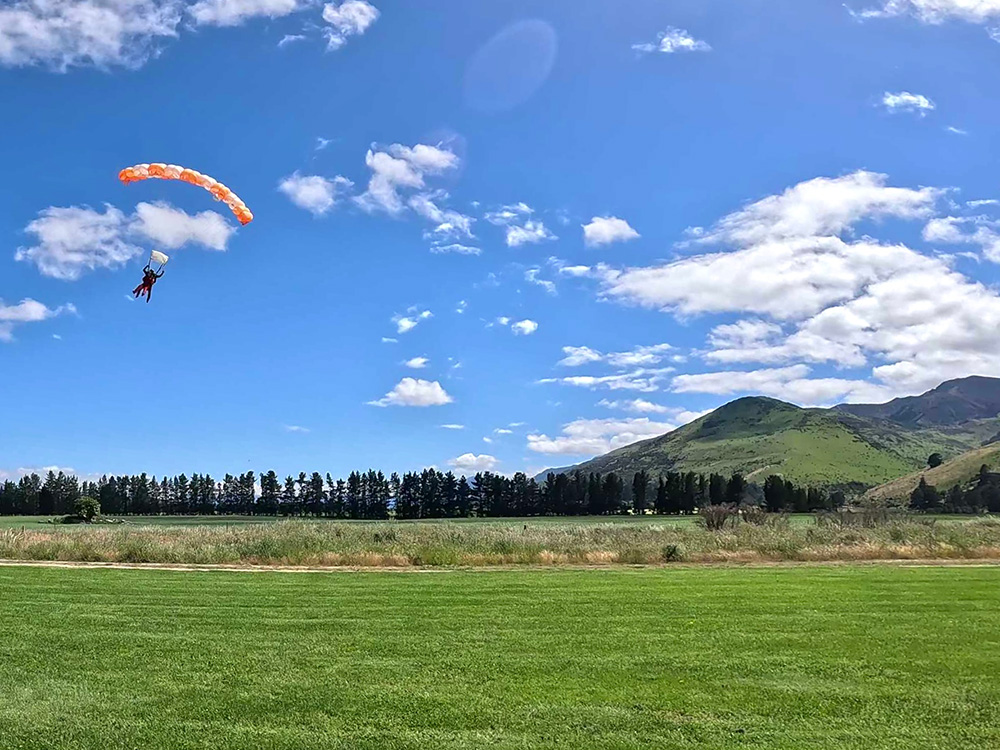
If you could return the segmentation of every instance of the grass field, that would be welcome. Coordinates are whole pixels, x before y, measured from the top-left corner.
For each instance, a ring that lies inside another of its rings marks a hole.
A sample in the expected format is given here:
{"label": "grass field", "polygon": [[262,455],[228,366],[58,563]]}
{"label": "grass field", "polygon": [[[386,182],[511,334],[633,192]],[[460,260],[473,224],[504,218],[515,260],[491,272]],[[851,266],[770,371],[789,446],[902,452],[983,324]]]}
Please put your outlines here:
{"label": "grass field", "polygon": [[6,750],[246,750],[529,748],[753,748],[773,750],[982,750],[1000,743],[1000,568],[788,568],[331,574],[213,573],[45,569],[0,567],[0,745]]}
{"label": "grass field", "polygon": [[352,523],[296,521],[179,527],[147,525],[71,526],[75,531],[39,524],[0,530],[0,559],[17,560],[261,566],[268,565],[319,567],[433,567],[589,564],[657,564],[683,562],[737,562],[902,559],[1000,559],[1000,520],[987,518],[948,522],[920,517],[890,520],[872,528],[784,522],[759,526],[747,523],[712,532],[695,523],[664,519],[630,523],[555,522],[457,523]]}
{"label": "grass field", "polygon": [[[533,517],[521,518],[481,518],[429,519],[397,521],[391,523],[405,525],[444,524],[505,526],[567,526],[621,524],[636,526],[661,526],[665,525],[686,526],[697,523],[697,516],[665,516],[647,515],[641,516],[623,515],[616,516]],[[290,520],[285,518],[266,516],[133,516],[119,517],[130,527],[155,527],[166,528],[197,527],[239,527],[249,525],[270,524]],[[53,516],[0,516],[0,529],[50,529],[62,531],[72,531],[88,528],[81,524],[54,525],[46,523]],[[814,525],[815,519],[814,514],[791,514],[788,521],[795,525]],[[938,520],[963,521],[974,520],[970,515],[929,515],[922,518]],[[371,521],[350,521],[327,519],[314,519],[319,523],[373,524],[385,522]]]}
{"label": "grass field", "polygon": [[[623,515],[619,516],[585,516],[563,517],[421,519],[391,522],[400,525],[425,524],[510,526],[548,526],[624,524],[643,526],[670,524],[684,526],[697,523],[697,516],[662,516],[646,515],[642,516]],[[271,524],[291,520],[301,520],[269,516],[131,516],[119,517],[127,526],[140,527],[180,528],[185,527],[239,527],[249,525]],[[64,531],[78,530],[87,527],[82,524],[47,524],[53,516],[0,516],[0,528],[53,529]],[[385,523],[378,521],[347,521],[339,519],[309,519],[319,523],[368,524]],[[797,514],[790,516],[790,522],[798,524],[812,524],[814,519],[811,514]]]}

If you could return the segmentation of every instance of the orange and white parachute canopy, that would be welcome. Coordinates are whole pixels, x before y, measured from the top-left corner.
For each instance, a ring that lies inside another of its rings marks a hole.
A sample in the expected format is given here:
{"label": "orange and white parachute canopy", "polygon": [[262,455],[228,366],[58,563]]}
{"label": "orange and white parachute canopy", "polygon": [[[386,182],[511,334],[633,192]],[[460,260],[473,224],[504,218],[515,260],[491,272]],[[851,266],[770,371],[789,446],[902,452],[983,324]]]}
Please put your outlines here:
{"label": "orange and white parachute canopy", "polygon": [[158,163],[153,164],[140,164],[122,169],[118,176],[126,186],[132,182],[153,178],[183,181],[203,188],[208,191],[218,200],[227,204],[243,226],[253,220],[253,215],[246,205],[231,189],[209,176],[181,166]]}

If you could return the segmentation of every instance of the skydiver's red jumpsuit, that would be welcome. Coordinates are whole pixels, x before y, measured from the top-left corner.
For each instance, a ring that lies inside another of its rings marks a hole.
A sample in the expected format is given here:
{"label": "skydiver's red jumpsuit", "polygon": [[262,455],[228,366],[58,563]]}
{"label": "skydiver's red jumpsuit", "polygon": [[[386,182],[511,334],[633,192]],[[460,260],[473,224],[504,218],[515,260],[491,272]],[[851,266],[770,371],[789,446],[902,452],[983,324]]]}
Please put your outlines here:
{"label": "skydiver's red jumpsuit", "polygon": [[150,301],[152,288],[158,278],[162,276],[163,272],[156,273],[148,267],[144,270],[143,282],[133,290],[134,297],[138,298],[144,294],[147,298],[147,303]]}

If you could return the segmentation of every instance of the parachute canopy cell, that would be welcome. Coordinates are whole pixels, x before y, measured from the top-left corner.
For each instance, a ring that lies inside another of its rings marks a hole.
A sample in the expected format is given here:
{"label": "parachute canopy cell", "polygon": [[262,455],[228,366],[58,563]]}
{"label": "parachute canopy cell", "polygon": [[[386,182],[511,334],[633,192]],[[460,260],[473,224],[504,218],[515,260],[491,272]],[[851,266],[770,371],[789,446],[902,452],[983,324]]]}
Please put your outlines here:
{"label": "parachute canopy cell", "polygon": [[165,254],[159,251],[155,250],[151,252],[150,258],[150,262],[158,264],[162,266],[168,263],[169,257]]}
{"label": "parachute canopy cell", "polygon": [[152,164],[140,164],[122,169],[118,176],[126,186],[132,182],[153,178],[159,179],[178,180],[201,187],[211,193],[216,199],[228,205],[243,226],[253,220],[253,215],[246,205],[231,189],[209,176],[196,171],[176,165],[154,163]]}

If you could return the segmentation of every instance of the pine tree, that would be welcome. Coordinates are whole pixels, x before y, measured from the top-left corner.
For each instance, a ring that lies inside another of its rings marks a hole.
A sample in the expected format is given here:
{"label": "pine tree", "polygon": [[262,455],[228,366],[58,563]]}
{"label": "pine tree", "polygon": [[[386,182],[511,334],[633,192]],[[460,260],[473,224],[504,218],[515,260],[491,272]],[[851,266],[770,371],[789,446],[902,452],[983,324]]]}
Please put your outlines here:
{"label": "pine tree", "polygon": [[645,514],[647,507],[647,492],[649,480],[647,472],[643,470],[634,474],[632,485],[633,508],[636,514],[641,515]]}

